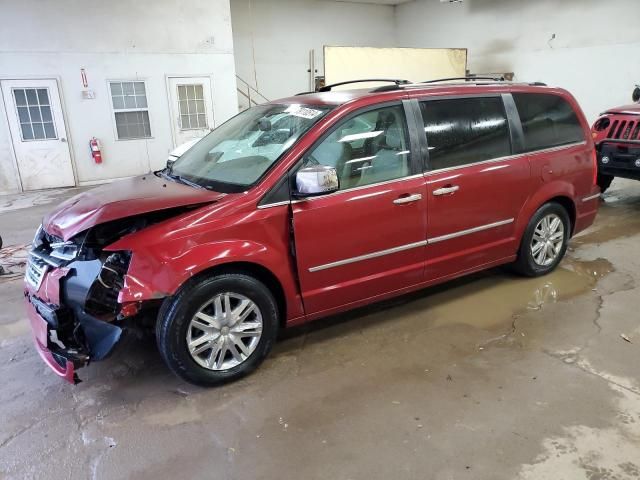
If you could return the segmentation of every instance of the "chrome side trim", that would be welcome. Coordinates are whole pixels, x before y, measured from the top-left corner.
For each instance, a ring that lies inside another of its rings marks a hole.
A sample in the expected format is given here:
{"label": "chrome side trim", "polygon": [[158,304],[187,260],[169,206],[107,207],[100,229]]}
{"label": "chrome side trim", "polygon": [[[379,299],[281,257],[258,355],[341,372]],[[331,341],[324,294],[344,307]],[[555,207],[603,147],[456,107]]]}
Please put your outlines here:
{"label": "chrome side trim", "polygon": [[332,268],[379,257],[399,252],[432,244],[470,234],[513,223],[515,218],[500,221],[445,235],[439,237],[435,237],[427,240],[404,245],[359,256],[345,259],[309,268],[309,272],[315,272]]}
{"label": "chrome side trim", "polygon": [[584,197],[582,200],[582,202],[587,202],[589,201],[600,197],[601,193],[597,193],[599,194],[590,195],[592,196]]}
{"label": "chrome side trim", "polygon": [[528,152],[490,159],[483,161],[434,170],[429,170],[424,173],[428,176],[442,172],[446,172],[479,165],[501,162],[515,159],[529,155],[535,155],[535,154],[552,152],[570,148],[577,146],[586,145],[586,141],[582,141],[550,148]]}
{"label": "chrome side trim", "polygon": [[587,144],[587,140],[582,140],[584,141],[571,143],[568,144],[551,147],[544,149],[536,150],[529,152],[527,152],[527,154],[532,155],[534,154],[550,152],[563,150],[564,149],[571,148],[577,146],[583,146]]}
{"label": "chrome side trim", "polygon": [[322,265],[309,268],[309,272],[315,272],[340,266],[388,255],[415,248],[423,247],[427,245],[427,241],[420,241],[384,250],[342,260]]}
{"label": "chrome side trim", "polygon": [[523,154],[509,155],[511,156],[500,157],[479,162],[477,162],[461,165],[434,170],[429,170],[424,173],[429,176],[443,172],[455,171],[459,169],[472,167],[478,165],[489,164],[501,162],[515,159],[524,157],[528,154],[522,153]]}
{"label": "chrome side trim", "polygon": [[504,220],[460,231],[432,238],[427,240],[428,245],[432,244],[455,238],[471,234],[501,226],[507,225],[514,222],[514,218]]}
{"label": "chrome side trim", "polygon": [[285,201],[277,202],[269,204],[261,205],[260,205],[256,208],[260,209],[263,209],[280,206],[284,205],[288,205],[292,202],[288,200]]}

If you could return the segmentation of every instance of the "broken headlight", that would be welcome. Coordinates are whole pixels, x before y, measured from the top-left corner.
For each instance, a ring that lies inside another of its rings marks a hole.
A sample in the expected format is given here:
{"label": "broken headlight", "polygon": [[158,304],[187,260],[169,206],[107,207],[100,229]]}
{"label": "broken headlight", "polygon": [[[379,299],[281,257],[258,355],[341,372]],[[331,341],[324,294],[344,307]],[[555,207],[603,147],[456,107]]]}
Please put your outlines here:
{"label": "broken headlight", "polygon": [[124,286],[124,278],[128,270],[131,256],[131,253],[127,251],[119,251],[108,254],[104,261],[100,270],[89,290],[85,306],[85,310],[89,313],[97,317],[103,317],[107,316],[111,318],[119,313],[118,295]]}
{"label": "broken headlight", "polygon": [[71,241],[64,242],[54,242],[50,243],[51,250],[50,255],[61,260],[68,261],[74,260],[78,255],[79,249],[78,245]]}

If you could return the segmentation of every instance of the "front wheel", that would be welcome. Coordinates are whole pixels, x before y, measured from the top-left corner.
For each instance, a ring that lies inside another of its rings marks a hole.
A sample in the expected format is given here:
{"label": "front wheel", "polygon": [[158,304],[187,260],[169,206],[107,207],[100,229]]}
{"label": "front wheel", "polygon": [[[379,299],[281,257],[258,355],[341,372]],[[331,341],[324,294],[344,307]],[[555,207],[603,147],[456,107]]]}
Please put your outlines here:
{"label": "front wheel", "polygon": [[518,258],[514,265],[515,270],[522,275],[533,277],[547,274],[556,268],[565,254],[568,244],[571,228],[571,223],[566,209],[558,203],[550,202],[539,208],[531,218],[523,236],[518,254]]}
{"label": "front wheel", "polygon": [[174,296],[165,301],[159,313],[156,329],[158,348],[165,362],[176,375],[193,384],[209,386],[237,379],[253,371],[267,356],[276,338],[279,323],[277,305],[269,289],[255,278],[242,274],[223,274],[203,278],[188,283]]}

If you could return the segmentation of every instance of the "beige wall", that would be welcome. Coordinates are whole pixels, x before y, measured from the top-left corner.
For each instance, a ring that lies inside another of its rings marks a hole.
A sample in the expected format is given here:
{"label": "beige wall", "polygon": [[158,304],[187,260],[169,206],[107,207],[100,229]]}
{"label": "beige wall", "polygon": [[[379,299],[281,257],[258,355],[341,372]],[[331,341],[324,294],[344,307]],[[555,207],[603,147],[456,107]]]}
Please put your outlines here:
{"label": "beige wall", "polygon": [[[327,46],[324,50],[324,64],[326,83],[331,84],[363,78],[402,79],[417,82],[440,78],[446,78],[464,76],[466,68],[466,49],[394,48],[352,47],[339,47]],[[354,88],[353,84],[338,88]],[[360,84],[366,86],[370,83]]]}
{"label": "beige wall", "polygon": [[324,45],[367,46],[389,47],[395,45],[394,7],[386,5],[376,5],[325,0],[231,0],[231,13],[233,25],[234,49],[237,72],[243,79],[255,86],[271,100],[309,90],[309,51],[314,48],[318,75],[323,73],[322,52]]}

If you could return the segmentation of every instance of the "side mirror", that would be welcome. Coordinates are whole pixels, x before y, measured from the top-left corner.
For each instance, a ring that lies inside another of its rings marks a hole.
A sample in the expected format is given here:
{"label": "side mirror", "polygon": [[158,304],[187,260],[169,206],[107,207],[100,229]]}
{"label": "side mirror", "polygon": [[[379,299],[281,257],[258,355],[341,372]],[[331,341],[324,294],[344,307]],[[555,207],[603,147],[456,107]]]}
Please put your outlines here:
{"label": "side mirror", "polygon": [[296,196],[301,197],[317,196],[333,192],[339,190],[339,182],[336,168],[325,166],[317,165],[300,169],[296,174]]}

